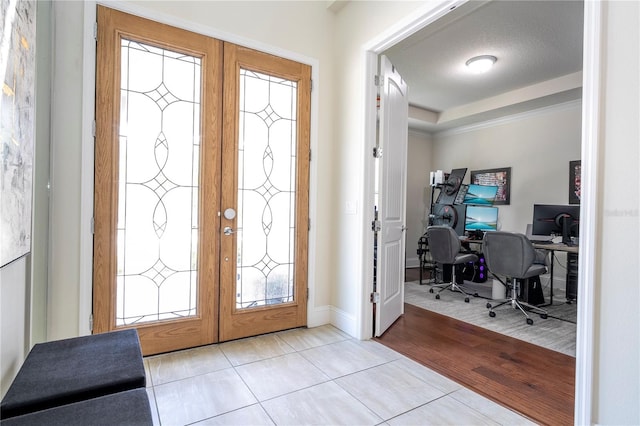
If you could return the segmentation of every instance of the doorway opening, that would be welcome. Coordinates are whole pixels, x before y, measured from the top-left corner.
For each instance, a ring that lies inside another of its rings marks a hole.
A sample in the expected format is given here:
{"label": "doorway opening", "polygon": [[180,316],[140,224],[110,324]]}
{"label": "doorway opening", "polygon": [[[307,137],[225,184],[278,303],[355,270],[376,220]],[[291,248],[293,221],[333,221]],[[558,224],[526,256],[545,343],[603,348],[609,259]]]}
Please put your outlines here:
{"label": "doorway opening", "polygon": [[[598,109],[600,41],[600,33],[601,5],[585,2],[584,23],[584,38],[582,128],[581,157],[583,166],[581,213],[581,236],[579,285],[583,291],[585,301],[578,306],[578,321],[580,325],[578,331],[576,357],[576,369],[575,420],[580,423],[589,423],[590,416],[591,384],[591,366],[593,362],[593,339],[592,335],[593,315],[594,271],[588,260],[588,255],[593,252],[593,242],[595,238],[595,188],[597,165],[597,137],[599,125]],[[366,75],[372,75],[375,71],[377,56],[397,41],[434,22],[464,2],[447,3],[443,2],[427,13],[422,13],[411,23],[399,30],[395,29],[365,46],[366,54]],[[366,302],[372,281],[371,264],[373,244],[371,233],[364,232],[363,287],[361,329],[364,336],[368,334],[373,316],[372,309]],[[375,139],[375,112],[370,107],[375,104],[375,89],[368,86],[365,95],[365,139],[367,153],[373,147],[371,141]],[[365,205],[373,205],[373,167],[365,162],[364,195]],[[364,228],[366,232],[372,216],[365,216]]]}

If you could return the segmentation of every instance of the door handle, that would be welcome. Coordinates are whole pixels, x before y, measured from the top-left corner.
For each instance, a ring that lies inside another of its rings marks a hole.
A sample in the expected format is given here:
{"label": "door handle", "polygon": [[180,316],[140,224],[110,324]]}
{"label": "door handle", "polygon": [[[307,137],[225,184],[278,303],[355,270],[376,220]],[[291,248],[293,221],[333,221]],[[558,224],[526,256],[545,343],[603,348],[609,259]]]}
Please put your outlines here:
{"label": "door handle", "polygon": [[233,234],[235,232],[231,227],[227,226],[223,228],[223,233],[228,236]]}

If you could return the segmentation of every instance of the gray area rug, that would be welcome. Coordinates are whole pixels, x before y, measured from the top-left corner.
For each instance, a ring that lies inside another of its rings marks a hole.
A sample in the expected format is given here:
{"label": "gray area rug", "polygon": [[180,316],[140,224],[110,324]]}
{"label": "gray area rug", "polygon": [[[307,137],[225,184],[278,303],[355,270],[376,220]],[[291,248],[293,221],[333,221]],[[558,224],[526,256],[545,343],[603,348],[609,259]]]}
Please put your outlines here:
{"label": "gray area rug", "polygon": [[[489,317],[486,303],[491,302],[492,280],[485,283],[465,282],[464,289],[471,294],[477,292],[479,297],[470,297],[470,303],[464,303],[464,294],[447,290],[441,292],[439,301],[435,299],[435,293],[429,293],[430,285],[426,284],[420,285],[418,281],[409,282],[405,283],[405,302],[410,304],[524,341],[575,357],[576,343],[576,329],[577,303],[569,304],[565,303],[564,292],[554,287],[554,296],[553,305],[545,307],[548,312],[548,319],[543,319],[532,313],[528,314],[534,320],[534,325],[528,325],[523,314],[509,305],[505,305],[495,310],[496,314],[493,318]],[[546,290],[544,298],[548,298]]]}

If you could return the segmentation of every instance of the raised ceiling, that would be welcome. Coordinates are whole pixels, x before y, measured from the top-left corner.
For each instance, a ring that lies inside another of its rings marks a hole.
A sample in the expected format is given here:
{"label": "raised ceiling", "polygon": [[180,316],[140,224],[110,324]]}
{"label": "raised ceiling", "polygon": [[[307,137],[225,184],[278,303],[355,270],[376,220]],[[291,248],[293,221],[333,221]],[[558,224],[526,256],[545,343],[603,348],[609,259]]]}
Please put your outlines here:
{"label": "raised ceiling", "polygon": [[[384,52],[409,84],[410,127],[432,133],[581,98],[582,78],[583,1],[507,1],[495,0],[490,2],[470,1]],[[470,58],[479,55],[494,55],[498,59],[492,70],[483,74],[470,74],[464,63]]]}

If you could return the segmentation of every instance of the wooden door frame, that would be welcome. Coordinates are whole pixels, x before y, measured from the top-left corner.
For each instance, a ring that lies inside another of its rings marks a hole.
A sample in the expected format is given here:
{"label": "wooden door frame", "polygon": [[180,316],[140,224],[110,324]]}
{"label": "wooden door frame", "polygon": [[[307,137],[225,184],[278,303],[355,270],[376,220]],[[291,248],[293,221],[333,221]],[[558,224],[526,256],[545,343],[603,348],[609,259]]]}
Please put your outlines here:
{"label": "wooden door frame", "polygon": [[[95,107],[96,69],[96,46],[94,36],[94,24],[96,20],[96,6],[100,4],[111,8],[222,40],[238,44],[308,65],[312,67],[312,80],[320,81],[319,67],[320,63],[318,59],[248,38],[238,34],[221,31],[209,26],[186,21],[175,17],[161,14],[144,6],[107,0],[85,0],[83,7],[82,80],[81,139],[81,168],[79,237],[80,241],[79,256],[78,311],[77,322],[78,335],[90,335],[92,331],[93,267],[94,142],[93,126]],[[309,237],[308,270],[307,326],[311,327],[329,323],[331,318],[331,309],[327,306],[316,306],[315,293],[317,224],[318,174],[318,162],[314,160],[310,163],[309,192],[310,226]],[[319,90],[313,90],[311,94],[311,113],[310,142],[312,152],[318,152]]]}

